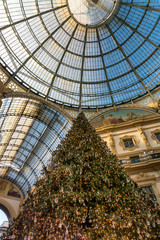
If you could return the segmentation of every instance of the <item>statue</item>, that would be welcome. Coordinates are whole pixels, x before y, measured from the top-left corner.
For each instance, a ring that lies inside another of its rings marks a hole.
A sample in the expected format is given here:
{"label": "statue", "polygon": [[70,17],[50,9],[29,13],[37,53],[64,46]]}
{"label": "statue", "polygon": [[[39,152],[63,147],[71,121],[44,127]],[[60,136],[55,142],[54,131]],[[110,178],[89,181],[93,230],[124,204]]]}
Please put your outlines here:
{"label": "statue", "polygon": [[109,133],[108,137],[109,143],[110,146],[113,153],[116,154],[115,140],[114,139],[112,133]]}
{"label": "statue", "polygon": [[115,147],[115,142],[111,133],[110,133],[108,137],[109,139],[109,143],[111,147]]}
{"label": "statue", "polygon": [[140,128],[139,126],[138,131],[140,135],[147,147],[151,147],[150,143],[149,142],[145,133],[141,127]]}

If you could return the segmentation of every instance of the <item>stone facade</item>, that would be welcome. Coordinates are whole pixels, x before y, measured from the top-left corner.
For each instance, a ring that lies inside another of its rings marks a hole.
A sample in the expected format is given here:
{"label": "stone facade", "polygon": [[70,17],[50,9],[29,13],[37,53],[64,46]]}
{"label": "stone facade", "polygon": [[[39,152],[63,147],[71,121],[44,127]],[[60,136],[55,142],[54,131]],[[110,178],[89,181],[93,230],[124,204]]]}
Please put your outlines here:
{"label": "stone facade", "polygon": [[122,164],[132,179],[136,181],[139,186],[153,190],[154,193],[158,201],[160,202],[160,116],[159,112],[155,109],[151,108],[147,108],[135,106],[130,106],[126,107],[122,107],[114,111],[114,109],[111,109],[98,115],[92,119],[90,119],[91,122],[104,141],[106,141],[108,146],[114,154],[116,154]]}

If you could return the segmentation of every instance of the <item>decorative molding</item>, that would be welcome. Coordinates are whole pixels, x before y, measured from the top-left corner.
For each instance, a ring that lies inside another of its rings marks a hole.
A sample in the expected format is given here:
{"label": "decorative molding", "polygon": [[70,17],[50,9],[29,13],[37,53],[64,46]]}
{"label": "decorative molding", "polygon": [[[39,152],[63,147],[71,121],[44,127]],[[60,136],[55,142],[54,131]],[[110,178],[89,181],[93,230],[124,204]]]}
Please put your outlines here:
{"label": "decorative molding", "polygon": [[[70,115],[73,119],[77,117],[79,113],[78,109],[77,111],[65,109],[68,113],[69,115],[70,113]],[[90,120],[91,116],[93,116],[95,113],[96,112],[83,111],[83,112],[88,120],[89,118]]]}
{"label": "decorative molding", "polygon": [[151,146],[144,131],[142,128],[143,127],[139,127],[137,128],[141,138],[144,142],[147,148],[150,149],[151,147]]}
{"label": "decorative molding", "polygon": [[23,92],[25,92],[25,90],[21,88],[15,83],[12,81],[6,86],[9,88],[14,91]]}
{"label": "decorative molding", "polygon": [[[124,137],[120,138],[120,140],[119,144],[123,149],[124,151],[129,150],[130,151],[134,150],[139,147],[139,140],[133,135],[125,135]],[[129,148],[125,147],[124,143],[125,142],[123,141],[128,139],[132,139],[134,146],[132,147],[127,147]]]}
{"label": "decorative molding", "polygon": [[157,133],[159,133],[160,135],[160,129],[158,129],[154,130],[152,133],[151,131],[151,136],[153,140],[155,140],[157,144],[160,144],[160,141],[157,139],[156,134]]}
{"label": "decorative molding", "polygon": [[[139,181],[139,180],[141,181],[144,180],[142,181],[147,180],[152,180],[156,178],[155,175],[153,175],[146,173],[141,172],[134,178],[135,181]],[[145,186],[144,184],[143,186]]]}
{"label": "decorative molding", "polygon": [[13,90],[5,86],[4,85],[0,80],[0,96],[1,98],[4,94],[11,93]]}
{"label": "decorative molding", "polygon": [[8,77],[0,68],[0,80],[3,84],[4,83],[7,81]]}

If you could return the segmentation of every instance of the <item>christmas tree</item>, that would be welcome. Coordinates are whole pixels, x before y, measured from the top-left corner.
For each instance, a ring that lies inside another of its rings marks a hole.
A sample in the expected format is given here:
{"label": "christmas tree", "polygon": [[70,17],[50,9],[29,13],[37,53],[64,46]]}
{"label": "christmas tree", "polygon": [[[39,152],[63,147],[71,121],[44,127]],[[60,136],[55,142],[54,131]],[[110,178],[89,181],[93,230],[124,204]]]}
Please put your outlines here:
{"label": "christmas tree", "polygon": [[80,113],[76,120],[73,122],[73,126],[59,146],[53,157],[52,170],[44,169],[43,177],[36,184],[34,189],[25,202],[19,215],[10,228],[8,235],[13,237],[17,240],[25,239],[28,240],[32,239],[37,240],[43,239],[62,240],[80,240],[84,239],[89,240],[114,240],[160,239],[160,223],[159,218],[160,212],[157,203],[147,196],[140,190],[135,182],[131,180],[119,162],[116,156],[111,153],[106,144],[96,132],[87,120],[83,113]]}

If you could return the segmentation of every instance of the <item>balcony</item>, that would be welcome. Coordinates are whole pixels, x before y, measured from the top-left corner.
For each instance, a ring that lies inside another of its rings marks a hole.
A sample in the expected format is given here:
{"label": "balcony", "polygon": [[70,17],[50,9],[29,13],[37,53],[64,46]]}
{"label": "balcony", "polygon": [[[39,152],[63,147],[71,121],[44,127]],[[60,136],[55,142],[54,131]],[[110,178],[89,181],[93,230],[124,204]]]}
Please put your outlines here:
{"label": "balcony", "polygon": [[156,153],[150,154],[144,154],[143,156],[139,157],[140,156],[130,157],[130,159],[120,159],[120,163],[123,164],[133,164],[146,162],[154,160],[160,159],[160,152]]}

